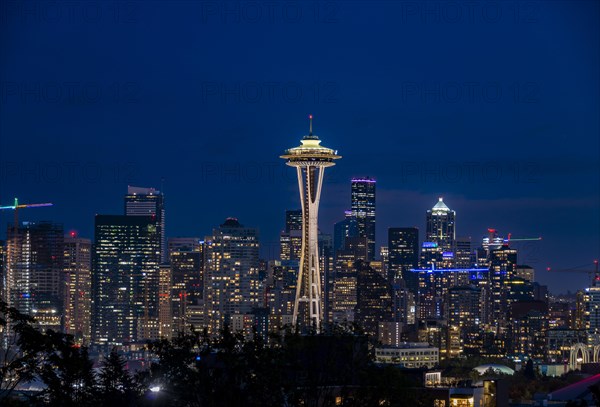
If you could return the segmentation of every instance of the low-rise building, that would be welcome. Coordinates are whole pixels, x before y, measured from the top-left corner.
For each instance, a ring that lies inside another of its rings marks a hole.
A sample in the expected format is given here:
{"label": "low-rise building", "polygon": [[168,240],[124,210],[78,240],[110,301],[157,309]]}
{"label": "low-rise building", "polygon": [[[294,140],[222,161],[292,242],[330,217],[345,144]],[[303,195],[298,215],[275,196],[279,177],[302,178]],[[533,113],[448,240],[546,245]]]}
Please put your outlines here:
{"label": "low-rise building", "polygon": [[398,364],[406,368],[433,368],[439,364],[439,349],[422,342],[405,342],[397,346],[386,346],[375,348],[375,358],[377,362],[382,363]]}

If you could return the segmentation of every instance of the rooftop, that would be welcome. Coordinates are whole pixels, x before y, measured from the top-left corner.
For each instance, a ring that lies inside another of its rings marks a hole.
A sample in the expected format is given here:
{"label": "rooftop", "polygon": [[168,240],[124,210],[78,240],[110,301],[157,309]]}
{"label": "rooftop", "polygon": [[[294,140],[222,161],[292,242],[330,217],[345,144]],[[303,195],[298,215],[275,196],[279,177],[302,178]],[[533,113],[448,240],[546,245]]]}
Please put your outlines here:
{"label": "rooftop", "polygon": [[227,217],[225,221],[221,226],[222,227],[242,227],[244,226],[240,224],[237,218],[233,217]]}
{"label": "rooftop", "polygon": [[481,375],[485,374],[484,373],[490,369],[497,373],[505,374],[509,375],[513,375],[515,372],[514,370],[506,366],[497,364],[483,364],[472,369],[476,371]]}
{"label": "rooftop", "polygon": [[450,209],[443,201],[443,197],[439,197],[439,199],[432,209],[432,211],[441,212],[448,212],[451,210]]}

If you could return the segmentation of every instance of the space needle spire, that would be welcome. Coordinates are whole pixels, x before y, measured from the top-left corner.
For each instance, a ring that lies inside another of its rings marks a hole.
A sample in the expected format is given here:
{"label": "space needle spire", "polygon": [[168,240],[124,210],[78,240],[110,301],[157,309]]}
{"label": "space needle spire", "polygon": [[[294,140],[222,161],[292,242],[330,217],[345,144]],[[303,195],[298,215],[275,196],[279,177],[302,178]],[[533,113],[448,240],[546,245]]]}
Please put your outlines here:
{"label": "space needle spire", "polygon": [[302,212],[302,244],[292,322],[294,326],[305,332],[313,327],[319,333],[323,319],[321,276],[318,247],[318,210],[325,167],[335,166],[334,160],[341,158],[335,150],[320,146],[321,140],[312,133],[312,122],[313,116],[309,114],[309,134],[302,139],[300,146],[289,149],[280,157],[287,160],[286,164],[296,168],[297,172]]}

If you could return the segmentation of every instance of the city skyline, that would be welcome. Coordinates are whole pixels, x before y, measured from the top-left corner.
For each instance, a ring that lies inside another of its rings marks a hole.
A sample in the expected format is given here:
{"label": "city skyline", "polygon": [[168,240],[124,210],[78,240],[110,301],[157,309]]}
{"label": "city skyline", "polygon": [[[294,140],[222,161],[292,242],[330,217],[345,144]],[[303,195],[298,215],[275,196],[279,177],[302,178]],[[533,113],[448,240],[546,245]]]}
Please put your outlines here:
{"label": "city skyline", "polygon": [[54,405],[255,405],[324,406],[353,405],[497,407],[600,401],[600,0],[472,1],[215,0],[93,1],[7,0],[0,7],[0,269],[0,403]]}
{"label": "city skyline", "polygon": [[[563,294],[568,291],[574,292],[584,286],[589,285],[589,276],[583,273],[573,273],[553,271],[548,272],[546,267],[550,267],[554,270],[558,270],[590,264],[586,269],[592,269],[594,258],[573,262],[564,267],[556,267],[550,262],[545,262],[540,258],[542,251],[539,247],[549,240],[542,236],[542,242],[516,241],[511,244],[521,251],[521,264],[532,266],[536,271],[536,280],[548,285],[552,293]],[[378,249],[388,244],[387,239],[388,229],[407,227],[416,227],[420,233],[420,243],[428,240],[424,237],[427,226],[425,211],[435,207],[435,203],[440,200],[443,196],[432,196],[432,206],[423,209],[423,213],[411,224],[383,226],[379,222],[376,241],[376,257],[379,257]],[[57,220],[43,214],[51,208],[44,208],[44,212],[34,211],[25,211],[20,216],[20,221],[42,221],[57,222],[65,225],[65,234],[72,233],[79,237],[93,239],[93,221],[90,234],[85,233],[86,227],[75,228],[68,220]],[[259,230],[260,236],[260,255],[267,260],[278,258],[280,241],[277,236],[265,239],[261,225],[256,225],[244,218],[245,223]],[[457,237],[465,236],[471,238],[473,248],[477,248],[488,234],[488,228],[482,229],[479,235],[463,233],[462,223],[468,220],[459,212],[456,233]],[[207,231],[195,229],[196,233],[170,233],[170,222],[166,222],[166,232],[165,239],[192,236],[203,236],[219,224],[220,220],[216,219]],[[285,230],[285,213],[296,207],[292,204],[291,208],[283,209],[281,213],[274,217],[274,222],[279,229],[277,233]],[[331,225],[323,225],[323,221],[319,221],[319,232],[334,235],[334,224],[343,219],[344,213],[349,211],[344,211]],[[12,227],[12,213],[7,211],[0,211],[0,220],[7,225],[2,230],[5,236],[8,228]],[[504,239],[510,232],[514,236],[524,236],[528,233],[514,233],[518,229],[507,230],[498,225],[494,225]],[[561,281],[552,283],[552,275],[564,276],[568,275],[573,288]],[[151,189],[163,197],[162,193],[153,188],[128,186],[126,191],[136,188],[143,190]],[[347,184],[348,194],[348,203],[350,199],[350,186],[353,179],[348,180]],[[167,194],[165,208],[169,212],[169,198]],[[237,217],[234,212],[225,217]],[[537,233],[531,233],[529,237],[538,237]],[[121,196],[128,195],[122,191]],[[451,203],[453,212],[455,205]],[[329,200],[325,195],[324,200]],[[325,184],[325,188],[331,187]]]}
{"label": "city skyline", "polygon": [[[167,222],[167,234],[188,236],[207,233],[225,217],[235,216],[261,229],[262,240],[276,242],[283,222],[278,214],[297,207],[296,178],[277,156],[305,133],[307,114],[314,113],[321,137],[344,152],[344,163],[328,171],[324,181],[328,192],[319,211],[323,229],[342,219],[350,198],[348,179],[369,176],[378,180],[377,246],[385,243],[386,227],[423,226],[421,213],[441,195],[459,215],[459,233],[478,239],[490,226],[520,236],[544,236],[535,253],[541,267],[566,268],[598,258],[600,219],[599,102],[597,1],[542,2],[536,10],[513,10],[513,4],[498,4],[501,17],[494,19],[475,9],[471,20],[464,4],[458,20],[446,21],[444,1],[430,10],[407,10],[409,3],[381,2],[366,8],[362,2],[312,4],[294,3],[303,14],[297,21],[277,8],[271,22],[264,7],[258,21],[216,7],[209,15],[201,3],[188,2],[166,7],[161,2],[137,3],[117,16],[106,8],[89,30],[81,10],[65,4],[58,19],[45,21],[45,3],[33,1],[32,14],[16,14],[16,24],[2,24],[2,51],[0,131],[0,204],[7,205],[17,196],[24,202],[55,202],[55,207],[23,214],[30,220],[52,219],[91,238],[95,213],[120,213],[119,197],[127,185],[153,186],[167,194],[166,208],[174,208]],[[574,289],[587,281],[584,275],[575,275],[563,286],[564,275],[538,275],[553,287]],[[260,203],[240,204],[239,196],[264,196]],[[8,219],[0,213],[2,236]]]}
{"label": "city skyline", "polygon": [[[542,237],[542,241],[517,241],[510,243],[520,251],[520,264],[531,266],[536,270],[536,280],[548,285],[552,293],[559,294],[576,291],[582,287],[589,285],[589,275],[582,273],[559,272],[558,270],[568,269],[588,264],[587,269],[593,269],[593,262],[597,256],[590,259],[572,262],[563,267],[556,267],[552,262],[542,260],[543,249],[539,248],[550,240],[540,233],[514,232],[522,229],[516,228],[508,230],[499,225],[494,225],[502,237],[506,238],[510,233],[515,237]],[[435,207],[441,198],[448,202],[443,196],[431,196],[431,205],[423,210],[413,223],[386,225],[382,225],[378,222],[375,257],[379,257],[379,248],[388,245],[388,229],[407,227],[416,227],[420,233],[420,243],[427,241],[425,237],[427,227],[426,212]],[[58,205],[54,205],[41,211],[24,211],[20,216],[20,221],[44,221],[55,222],[65,225],[65,234],[73,233],[79,237],[93,239],[93,221],[90,234],[86,233],[87,227],[75,227],[66,219],[59,220],[52,218],[45,213]],[[259,230],[260,236],[260,256],[266,260],[275,259],[279,257],[280,243],[278,236],[269,237],[265,238],[262,227],[251,222],[244,218],[245,223]],[[456,237],[466,237],[471,238],[472,248],[478,247],[489,232],[489,227],[482,228],[480,235],[464,233],[462,224],[472,221],[458,210],[458,225],[456,229]],[[187,228],[193,233],[171,233],[170,221],[166,221],[166,239],[193,236],[203,236],[219,224],[220,220],[216,219],[211,225],[209,219],[205,222],[210,225],[207,231]],[[296,206],[292,204],[290,208],[282,209],[281,213],[273,217],[273,223],[277,229],[277,235],[286,229],[286,211],[294,211]],[[169,196],[164,197],[163,193],[152,187],[136,187],[128,184],[125,191],[121,191],[121,196],[129,196],[128,192],[136,188],[140,190],[151,190],[158,194],[166,203],[163,209],[170,213]],[[328,225],[323,225],[323,221],[319,221],[319,232],[334,235],[334,224],[342,220],[345,213],[352,213],[348,211],[343,211],[340,215],[329,215],[335,221]],[[12,212],[6,211],[0,211],[0,221],[6,225],[2,230],[5,237],[7,229],[12,226]],[[341,207],[349,207],[351,195],[351,183],[357,177],[347,180],[347,205]],[[566,285],[560,277],[557,281],[553,281],[552,276],[566,276],[570,276]],[[116,205],[122,208],[112,214],[118,214],[123,211],[122,201],[117,200]],[[224,217],[240,217],[233,213]],[[332,200],[326,194],[324,201]],[[384,213],[383,218],[389,218],[389,214]],[[451,203],[452,211],[455,211],[455,205]],[[551,267],[553,271],[548,272],[547,267]],[[514,220],[506,224],[515,224]],[[325,183],[325,188],[332,187]],[[178,208],[172,208],[176,213]],[[480,225],[487,225],[483,221]]]}

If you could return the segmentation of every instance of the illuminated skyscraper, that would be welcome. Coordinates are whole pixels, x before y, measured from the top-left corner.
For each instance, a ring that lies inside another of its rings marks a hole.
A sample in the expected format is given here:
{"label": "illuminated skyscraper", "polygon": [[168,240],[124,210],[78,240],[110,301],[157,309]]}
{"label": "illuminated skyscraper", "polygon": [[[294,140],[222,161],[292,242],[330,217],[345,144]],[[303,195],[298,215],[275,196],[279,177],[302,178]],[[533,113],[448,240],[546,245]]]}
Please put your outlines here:
{"label": "illuminated skyscraper", "polygon": [[581,308],[579,315],[583,314],[583,328],[587,330],[588,336],[598,337],[600,333],[600,276],[597,271],[592,282],[591,287],[585,288],[581,296],[578,292],[578,308]]}
{"label": "illuminated skyscraper", "polygon": [[128,186],[128,192],[125,198],[125,215],[130,216],[152,216],[155,223],[160,245],[161,262],[166,262],[168,254],[166,243],[165,224],[165,218],[164,195],[159,191],[153,188],[145,188]]}
{"label": "illuminated skyscraper", "polygon": [[345,213],[345,219],[334,224],[334,256],[337,256],[337,252],[344,249],[346,245],[346,239],[356,237],[358,237],[358,227],[356,219],[350,210],[346,210]]}
{"label": "illuminated skyscraper", "polygon": [[161,264],[159,268],[158,295],[158,336],[161,338],[171,339],[174,332],[173,326],[174,318],[172,304],[172,292],[173,282],[172,267],[168,264]]}
{"label": "illuminated skyscraper", "polygon": [[535,269],[527,265],[517,265],[516,268],[515,275],[527,281],[534,282],[535,280]]}
{"label": "illuminated skyscraper", "polygon": [[199,237],[169,237],[167,244],[169,256],[173,252],[181,250],[188,251],[196,251],[203,242]]}
{"label": "illuminated skyscraper", "polygon": [[4,267],[6,263],[6,250],[5,241],[0,240],[0,295],[4,298],[6,298],[5,293],[6,284],[5,282],[6,276],[5,267]]}
{"label": "illuminated skyscraper", "polygon": [[98,344],[119,345],[128,342],[153,338],[158,336],[158,302],[160,247],[155,219],[151,216],[95,215],[95,246],[92,283],[93,313],[93,341]]}
{"label": "illuminated skyscraper", "polygon": [[467,268],[472,267],[475,262],[475,256],[471,249],[471,237],[460,237],[455,240],[454,266],[458,268]]}
{"label": "illuminated skyscraper", "polygon": [[388,228],[388,253],[389,251],[388,281],[392,282],[397,279],[403,279],[407,288],[416,294],[418,285],[418,277],[416,273],[413,273],[409,270],[418,268],[419,256],[419,230],[414,227],[407,227],[403,228]]}
{"label": "illuminated skyscraper", "polygon": [[356,219],[358,230],[358,236],[367,239],[368,255],[368,261],[373,260],[375,253],[375,237],[376,203],[376,181],[371,178],[354,178],[351,182],[351,208],[353,217]]}
{"label": "illuminated skyscraper", "polygon": [[64,260],[65,296],[64,302],[65,306],[64,325],[64,329],[65,333],[73,335],[78,344],[89,345],[91,337],[91,257],[92,247],[91,240],[77,237],[75,233],[73,232],[64,238]]}
{"label": "illuminated skyscraper", "polygon": [[482,296],[481,289],[473,285],[451,287],[448,292],[448,301],[447,314],[448,328],[447,353],[449,357],[454,357],[462,353],[465,348],[470,350],[479,346],[478,336],[482,319]]}
{"label": "illuminated skyscraper", "polygon": [[[280,233],[280,260],[285,261],[299,261],[301,255],[302,245],[302,210],[287,210],[286,213],[285,230]],[[297,274],[297,266],[295,271]]]}
{"label": "illuminated skyscraper", "polygon": [[318,239],[318,211],[324,172],[324,168],[335,165],[333,161],[340,158],[334,150],[320,146],[320,139],[312,133],[312,116],[310,116],[310,126],[309,133],[301,141],[301,146],[289,149],[280,157],[287,160],[287,165],[296,167],[298,179],[302,209],[302,247],[293,315],[293,325],[299,324],[303,330],[312,327],[319,331],[323,320],[324,312],[322,305],[321,274],[320,269]]}
{"label": "illuminated skyscraper", "polygon": [[494,250],[490,250],[489,262],[490,264],[488,301],[489,307],[487,311],[489,313],[487,321],[497,333],[504,330],[507,324],[508,313],[509,309],[508,297],[510,292],[510,283],[515,276],[517,261],[517,250],[511,248],[506,244]]}
{"label": "illuminated skyscraper", "polygon": [[378,273],[365,262],[356,262],[357,274],[357,303],[356,307],[355,320],[363,329],[366,334],[377,337],[377,328],[381,322],[389,322],[393,320],[392,288],[388,280]]}
{"label": "illuminated skyscraper", "polygon": [[345,260],[345,256],[342,254],[337,261],[334,281],[331,285],[330,298],[331,296],[331,318],[333,323],[340,324],[350,322],[354,322],[355,318],[356,307],[358,300],[358,277],[353,258]]}
{"label": "illuminated skyscraper", "polygon": [[22,222],[16,229],[10,225],[7,232],[6,285],[5,295],[9,305],[16,308],[21,312],[31,315],[36,318],[42,329],[51,328],[55,330],[61,330],[61,319],[64,309],[63,252],[63,226],[54,222]]}
{"label": "illuminated skyscraper", "polygon": [[426,237],[427,241],[435,242],[446,251],[451,251],[453,248],[455,240],[455,211],[450,210],[444,202],[441,196],[432,209],[427,211],[427,224]]}
{"label": "illuminated skyscraper", "polygon": [[448,208],[444,202],[441,196],[432,209],[427,211],[426,222],[426,232],[425,241],[422,248],[428,248],[422,252],[422,266],[431,266],[435,263],[438,268],[454,266],[455,244],[455,219],[456,213]]}
{"label": "illuminated skyscraper", "polygon": [[204,290],[205,315],[209,330],[212,335],[218,334],[234,314],[251,314],[253,308],[259,306],[261,300],[260,296],[259,261],[259,247],[257,229],[245,227],[235,218],[227,218],[225,222],[213,231],[213,235],[205,237]]}
{"label": "illuminated skyscraper", "polygon": [[285,232],[289,232],[292,230],[302,230],[302,210],[286,210],[286,215]]}
{"label": "illuminated skyscraper", "polygon": [[204,242],[197,238],[170,238],[168,241],[172,283],[171,298],[172,303],[171,306],[173,318],[172,324],[173,328],[173,334],[176,335],[180,332],[188,330],[191,325],[190,314],[190,306],[194,306],[199,305],[203,294],[203,272],[204,268],[203,263],[203,254]]}

